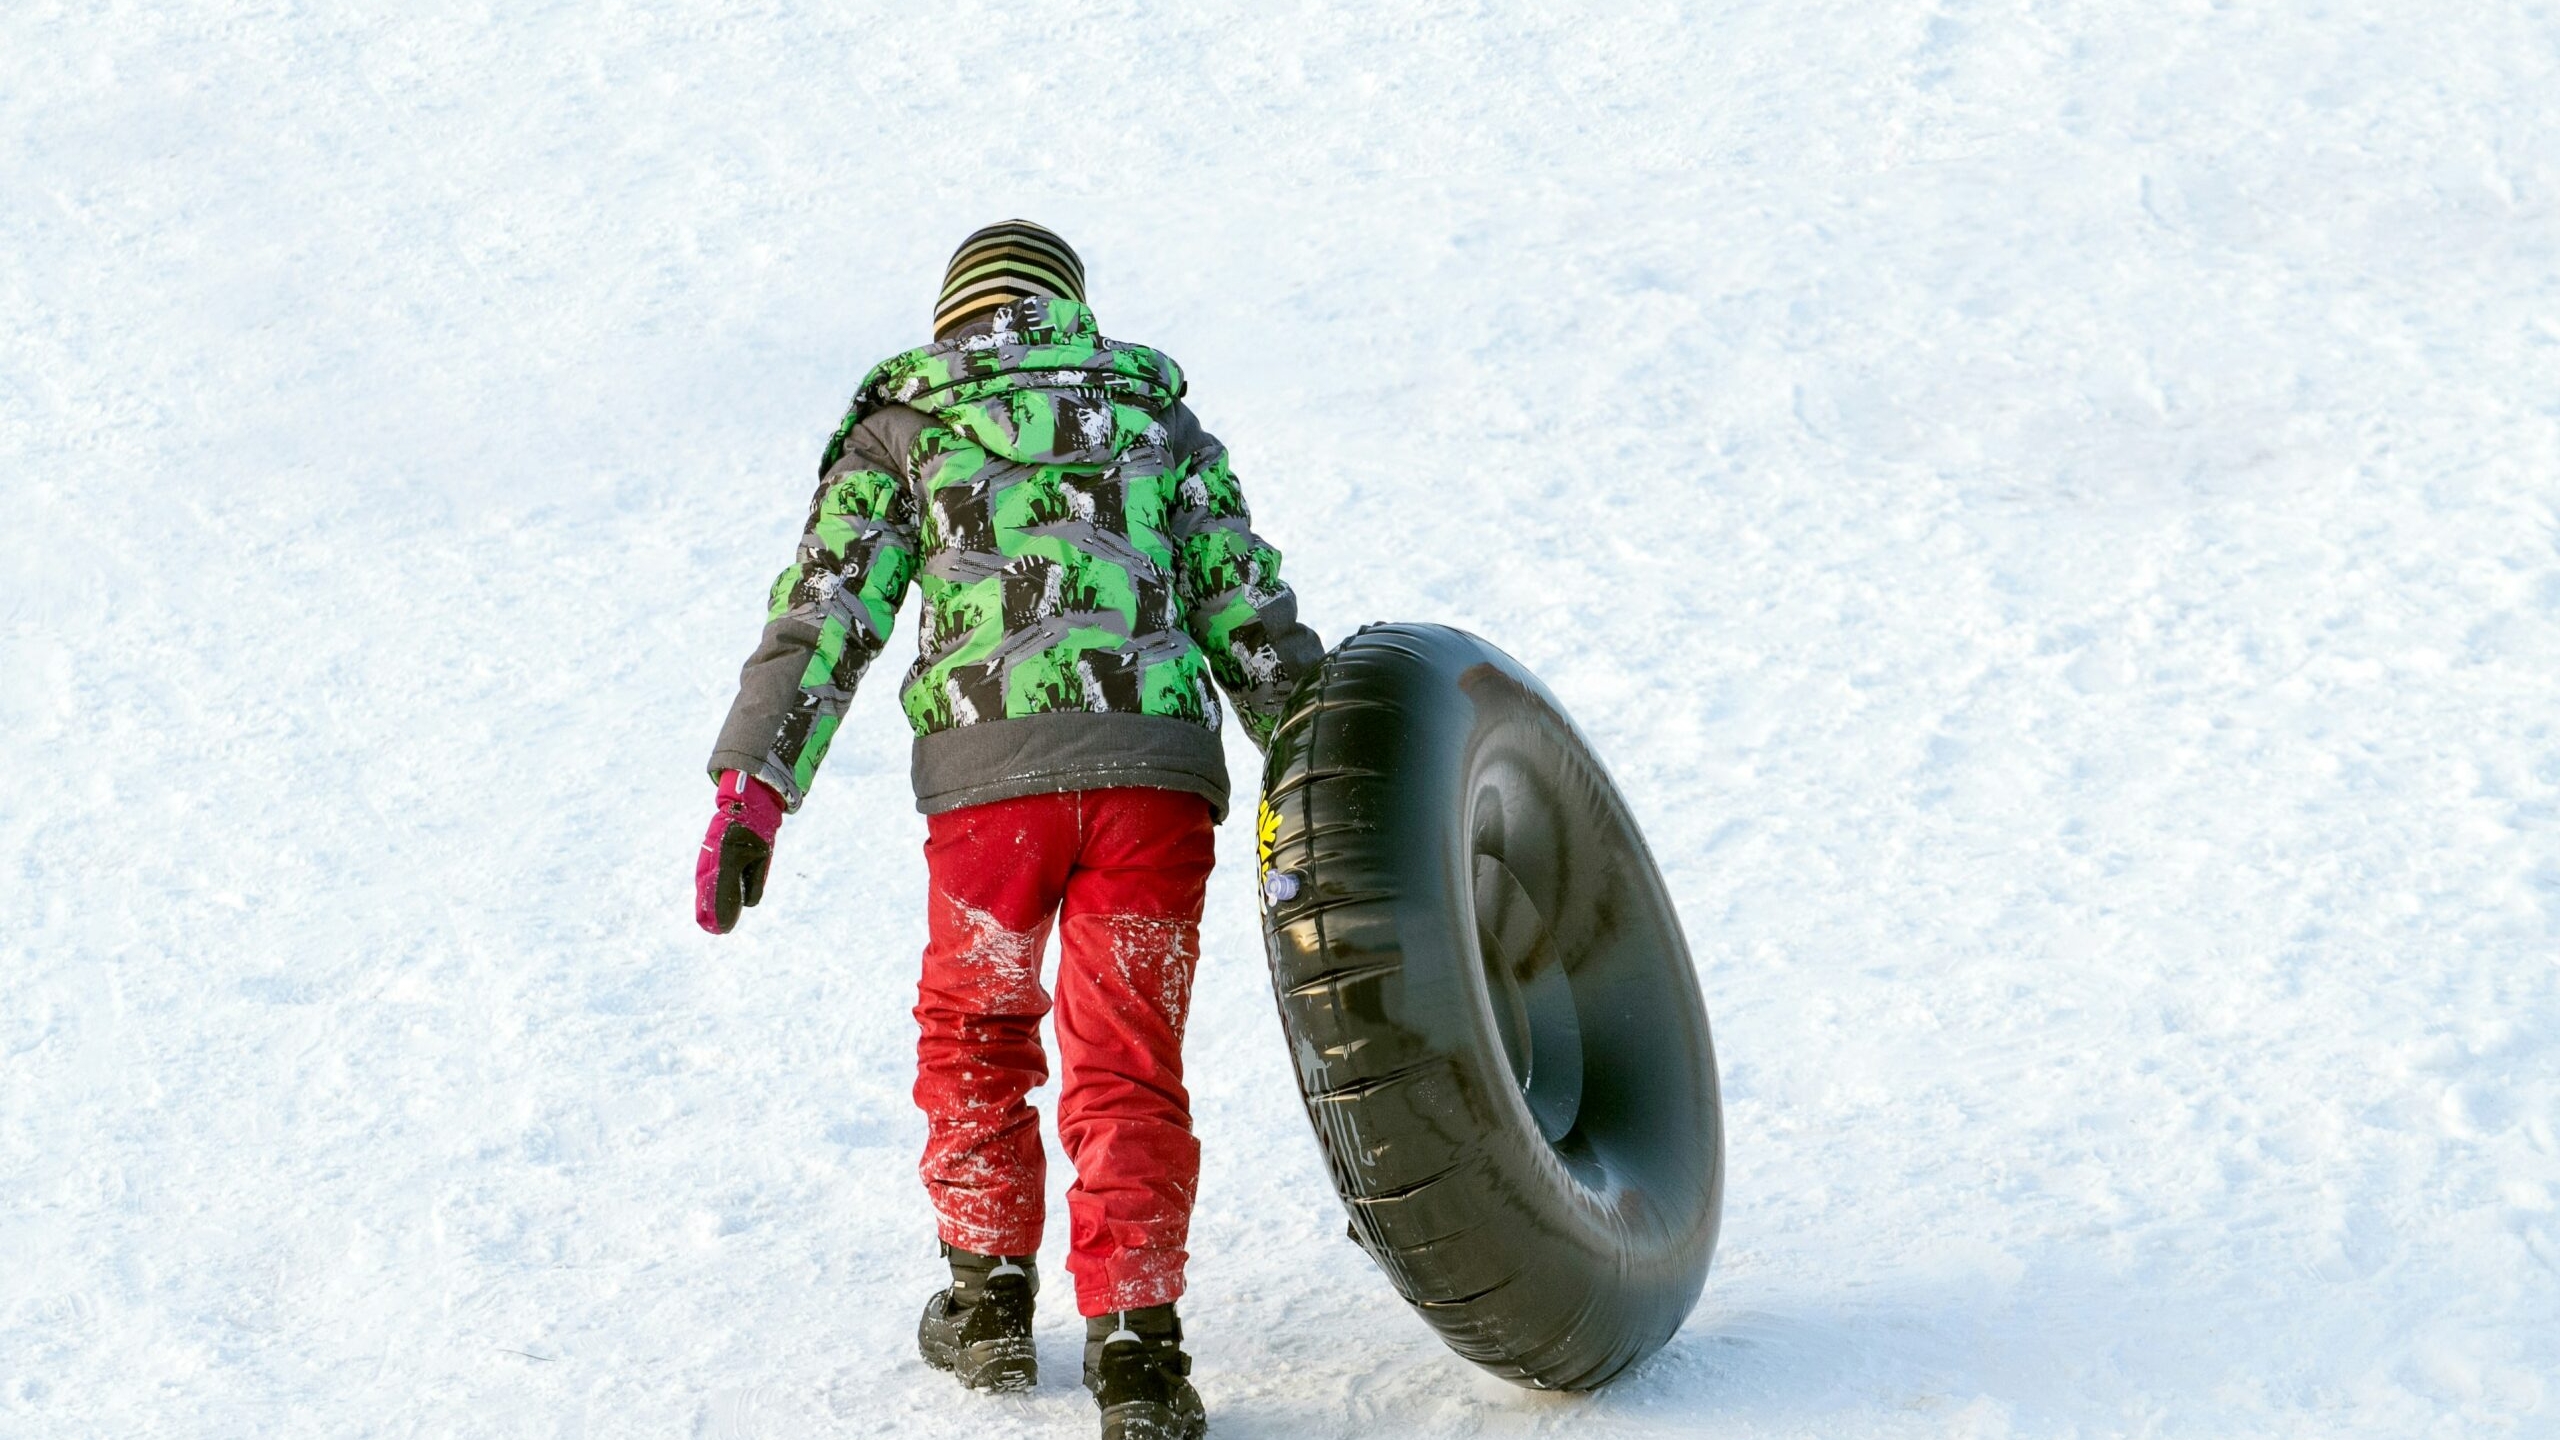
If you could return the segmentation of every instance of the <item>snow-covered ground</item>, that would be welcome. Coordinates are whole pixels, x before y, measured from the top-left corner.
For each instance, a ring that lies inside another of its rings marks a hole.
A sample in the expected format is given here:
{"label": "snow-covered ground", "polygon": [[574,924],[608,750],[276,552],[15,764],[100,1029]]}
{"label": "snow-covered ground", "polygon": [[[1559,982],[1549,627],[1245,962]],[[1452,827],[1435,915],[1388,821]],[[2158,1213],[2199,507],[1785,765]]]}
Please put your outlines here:
{"label": "snow-covered ground", "polygon": [[867,362],[919,339],[947,248],[977,223],[1025,213],[1082,247],[1105,328],[1179,355],[1322,631],[1421,618],[1476,628],[1540,670],[1616,764],[1679,897],[1717,1025],[1731,1130],[1726,1241],[1704,1302],[1664,1354],[1596,1397],[1518,1393],[1452,1359],[1341,1236],[1264,986],[1240,825],[1224,834],[1191,1049],[1207,1155],[1189,1319],[1219,1436],[2404,1436],[2560,1434],[2560,9],[2505,0],[1749,0],[1712,6],[952,4],[265,6],[14,1],[0,16],[0,1431],[15,1437],[1084,1435],[1063,1285],[1031,1399],[966,1398],[911,1356],[911,1319],[935,1272],[907,1088],[922,838],[884,665],[783,844],[767,905],[715,942],[688,915],[707,749],[844,397]]}

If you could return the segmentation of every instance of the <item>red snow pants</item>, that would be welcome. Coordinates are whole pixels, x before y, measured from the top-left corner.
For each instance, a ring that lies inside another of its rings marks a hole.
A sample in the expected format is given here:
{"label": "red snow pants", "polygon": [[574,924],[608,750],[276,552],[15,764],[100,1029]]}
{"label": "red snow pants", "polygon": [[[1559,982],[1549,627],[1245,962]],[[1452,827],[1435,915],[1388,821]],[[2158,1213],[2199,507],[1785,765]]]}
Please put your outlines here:
{"label": "red snow pants", "polygon": [[1043,947],[1054,918],[1060,933],[1054,1024],[1063,1071],[1057,1131],[1077,1177],[1067,1194],[1071,1271],[1086,1316],[1171,1302],[1181,1294],[1199,1159],[1183,1079],[1181,1044],[1196,961],[1205,884],[1214,862],[1211,808],[1202,796],[1156,788],[1116,788],[1033,796],[976,805],[928,816],[929,930],[915,1015],[921,1027],[915,1099],[928,1120],[921,1172],[946,1242],[978,1253],[1021,1256],[1038,1250],[1044,1221],[1045,1157],[1037,1112],[1024,1097],[1048,1076],[1038,1025],[1053,1003],[1041,984]]}

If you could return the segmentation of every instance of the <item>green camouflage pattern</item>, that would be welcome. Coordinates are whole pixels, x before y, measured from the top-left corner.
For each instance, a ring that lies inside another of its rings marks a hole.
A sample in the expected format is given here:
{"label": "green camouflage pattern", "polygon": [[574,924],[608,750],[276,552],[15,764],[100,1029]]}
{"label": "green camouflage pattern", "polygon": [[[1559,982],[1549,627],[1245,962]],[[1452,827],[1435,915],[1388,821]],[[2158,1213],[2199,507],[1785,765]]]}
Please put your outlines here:
{"label": "green camouflage pattern", "polygon": [[[910,581],[922,589],[919,655],[902,688],[901,705],[919,738],[957,727],[1062,711],[1145,714],[1219,728],[1218,686],[1225,689],[1255,744],[1266,743],[1291,679],[1271,643],[1261,612],[1287,595],[1278,552],[1252,534],[1243,497],[1222,447],[1213,441],[1176,455],[1164,421],[1186,388],[1178,366],[1162,353],[1101,338],[1087,306],[1065,299],[1034,298],[999,312],[991,330],[901,353],[871,370],[823,455],[821,481],[796,561],[774,581],[768,619],[814,621],[820,637],[761,774],[796,807],[814,775],[863,671],[884,646]],[[866,416],[897,404],[931,417],[903,462],[910,481],[847,457],[849,437]]]}

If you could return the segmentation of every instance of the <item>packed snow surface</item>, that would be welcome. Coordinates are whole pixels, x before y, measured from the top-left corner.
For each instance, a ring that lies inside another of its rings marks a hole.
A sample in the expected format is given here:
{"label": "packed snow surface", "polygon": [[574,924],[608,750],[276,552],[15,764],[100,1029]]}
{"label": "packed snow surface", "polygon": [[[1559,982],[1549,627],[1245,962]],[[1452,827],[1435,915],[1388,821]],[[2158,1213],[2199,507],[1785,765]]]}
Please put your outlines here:
{"label": "packed snow surface", "polygon": [[908,1089],[923,877],[893,686],[914,632],[902,626],[739,933],[707,938],[688,913],[709,746],[846,395],[869,362],[922,339],[943,256],[969,228],[1020,213],[1079,245],[1106,330],[1178,355],[1320,630],[1429,619],[1480,631],[1543,675],[1617,770],[1679,901],[1716,1026],[1731,1135],[1726,1237],[1703,1303],[1658,1358],[1592,1397],[1519,1392],[1453,1359],[1342,1235],[1264,983],[1243,825],[1224,831],[1190,1049],[1206,1160],[1187,1317],[1218,1436],[2455,1436],[2560,1434],[2560,11],[2545,3],[1761,0],[1715,5],[150,5],[16,0],[0,23],[0,1431],[13,1436],[1040,1436],[1090,1433],[1055,1225],[1040,1392],[971,1398],[912,1356],[912,1317],[937,1274]]}

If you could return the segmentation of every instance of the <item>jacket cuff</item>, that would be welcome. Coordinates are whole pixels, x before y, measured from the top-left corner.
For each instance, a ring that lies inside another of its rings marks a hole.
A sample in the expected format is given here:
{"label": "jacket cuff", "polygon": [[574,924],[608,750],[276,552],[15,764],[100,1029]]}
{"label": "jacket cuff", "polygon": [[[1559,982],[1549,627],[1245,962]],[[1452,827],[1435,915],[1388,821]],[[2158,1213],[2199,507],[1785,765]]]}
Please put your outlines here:
{"label": "jacket cuff", "polygon": [[707,773],[716,783],[724,772],[735,770],[762,782],[781,796],[786,813],[795,813],[805,798],[805,793],[792,784],[792,776],[769,763],[766,757],[726,748],[715,750],[707,764]]}

